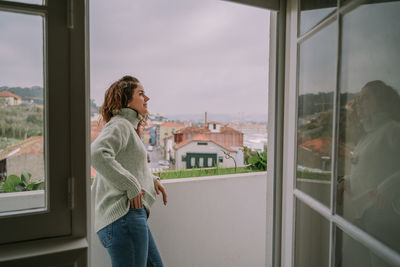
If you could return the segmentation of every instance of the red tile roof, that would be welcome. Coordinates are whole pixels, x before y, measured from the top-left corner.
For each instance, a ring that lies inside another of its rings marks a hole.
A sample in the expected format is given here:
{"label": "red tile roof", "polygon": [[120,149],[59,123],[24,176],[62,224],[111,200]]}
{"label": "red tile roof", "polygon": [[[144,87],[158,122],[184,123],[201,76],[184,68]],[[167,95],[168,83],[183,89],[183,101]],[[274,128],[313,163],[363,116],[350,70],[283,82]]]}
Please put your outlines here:
{"label": "red tile roof", "polygon": [[0,93],[0,97],[12,97],[17,99],[21,99],[21,97],[12,93],[8,91],[1,91]]}
{"label": "red tile roof", "polygon": [[225,146],[209,138],[202,134],[196,134],[198,135],[194,136],[192,140],[187,139],[180,143],[175,145],[175,149],[178,149],[192,142],[200,142],[198,141],[205,142],[212,142],[221,147],[229,151],[233,152],[237,152],[237,151],[227,146]]}
{"label": "red tile roof", "polygon": [[4,149],[0,152],[0,160],[21,155],[38,154],[44,154],[43,136],[32,136],[14,145],[8,147]]}
{"label": "red tile roof", "polygon": [[[332,141],[331,137],[323,137],[311,140],[305,142],[300,145],[301,146],[313,152],[319,153],[322,154],[331,155],[332,147]],[[350,153],[347,147],[342,143],[340,143],[339,146],[339,155],[342,156],[347,156],[351,155],[348,153]]]}
{"label": "red tile roof", "polygon": [[164,122],[164,123],[159,126],[161,127],[184,127],[184,124],[169,122]]}
{"label": "red tile roof", "polygon": [[210,130],[209,129],[201,128],[197,126],[191,126],[181,129],[177,130],[176,133],[199,133],[210,132]]}
{"label": "red tile roof", "polygon": [[220,130],[221,133],[234,133],[243,134],[243,133],[230,127],[226,126],[222,126]]}
{"label": "red tile roof", "polygon": [[314,139],[306,142],[300,145],[314,152],[325,153],[330,153],[332,148],[332,139],[329,137],[321,137],[323,138]]}

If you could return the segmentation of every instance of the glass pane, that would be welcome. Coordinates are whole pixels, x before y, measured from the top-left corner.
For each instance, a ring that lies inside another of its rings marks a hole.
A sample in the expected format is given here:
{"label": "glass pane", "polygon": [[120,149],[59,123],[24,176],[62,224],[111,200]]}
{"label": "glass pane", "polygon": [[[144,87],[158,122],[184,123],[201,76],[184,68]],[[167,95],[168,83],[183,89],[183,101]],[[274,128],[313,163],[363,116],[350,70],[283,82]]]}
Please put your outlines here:
{"label": "glass pane", "polygon": [[7,1],[14,2],[22,3],[31,4],[42,5],[44,4],[44,0],[18,0],[20,1],[14,0],[9,0]]}
{"label": "glass pane", "polygon": [[336,253],[335,266],[340,267],[395,267],[396,265],[389,263],[376,255],[370,250],[358,242],[342,231],[337,227],[336,244]]}
{"label": "glass pane", "polygon": [[390,2],[366,5],[362,6],[343,17],[343,28],[341,68],[341,103],[339,147],[338,197],[337,213],[390,246],[400,252],[400,120],[400,76],[398,72],[400,65],[400,21],[398,15],[400,11],[400,2]]}
{"label": "glass pane", "polygon": [[300,34],[302,34],[309,30],[316,25],[336,9],[337,1],[335,0],[324,0],[320,1],[312,0],[301,0],[300,3]]}
{"label": "glass pane", "polygon": [[305,204],[298,200],[296,200],[296,207],[295,250],[295,267],[320,267],[329,266],[329,222],[323,217]]}
{"label": "glass pane", "polygon": [[330,191],[332,136],[332,126],[334,93],[336,84],[337,32],[337,24],[335,23],[330,25],[300,45],[298,108],[297,156],[297,174],[296,187],[307,193],[329,207],[330,199]]}
{"label": "glass pane", "polygon": [[43,63],[43,18],[39,16],[27,15],[4,12],[0,12],[0,82],[0,165],[0,214],[3,212],[23,210],[44,207],[45,199],[44,189],[45,173],[44,148],[44,116]]}

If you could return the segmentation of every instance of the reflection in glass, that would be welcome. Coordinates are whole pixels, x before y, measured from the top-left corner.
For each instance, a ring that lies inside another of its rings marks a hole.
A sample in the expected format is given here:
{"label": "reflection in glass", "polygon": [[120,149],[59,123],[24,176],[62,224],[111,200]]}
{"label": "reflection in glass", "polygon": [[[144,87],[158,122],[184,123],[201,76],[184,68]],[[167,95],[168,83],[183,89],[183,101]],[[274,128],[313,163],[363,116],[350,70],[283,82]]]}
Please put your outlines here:
{"label": "reflection in glass", "polygon": [[296,200],[296,220],[295,260],[295,267],[320,267],[329,266],[329,222],[319,214],[310,208],[299,200]]}
{"label": "reflection in glass", "polygon": [[42,5],[44,4],[44,0],[9,0],[7,1],[13,2],[24,3],[29,4]]}
{"label": "reflection in glass", "polygon": [[0,63],[0,151],[0,212],[17,211],[44,207],[44,195],[43,191],[45,178],[44,145],[44,115],[43,68],[43,18],[39,16],[27,15],[4,12],[0,12],[0,34],[1,38]]}
{"label": "reflection in glass", "polygon": [[[400,45],[400,23],[398,17],[400,10],[400,2],[364,5],[343,17],[343,25],[341,78],[342,103],[340,119],[339,140],[346,145],[340,148],[338,190],[337,213],[391,247],[400,252],[400,95],[400,76],[398,72],[400,65],[400,56],[398,52]],[[347,247],[343,242],[343,250],[349,251],[355,257],[360,257],[357,250],[352,253],[352,247]],[[387,266],[377,265],[371,258],[369,262],[370,266]]]}
{"label": "reflection in glass", "polygon": [[297,152],[297,174],[296,187],[307,193],[329,207],[330,199],[330,189],[332,146],[332,126],[334,93],[336,85],[337,24],[333,23],[300,45],[298,109]]}
{"label": "reflection in glass", "polygon": [[337,1],[333,0],[325,0],[321,1],[309,0],[301,0],[300,3],[300,35],[306,32],[316,25],[319,22],[331,13],[336,9]]}
{"label": "reflection in glass", "polygon": [[336,236],[336,253],[335,266],[340,267],[370,267],[374,266],[379,267],[394,267],[396,266],[385,261],[376,255],[370,250],[361,244],[339,229],[337,227]]}

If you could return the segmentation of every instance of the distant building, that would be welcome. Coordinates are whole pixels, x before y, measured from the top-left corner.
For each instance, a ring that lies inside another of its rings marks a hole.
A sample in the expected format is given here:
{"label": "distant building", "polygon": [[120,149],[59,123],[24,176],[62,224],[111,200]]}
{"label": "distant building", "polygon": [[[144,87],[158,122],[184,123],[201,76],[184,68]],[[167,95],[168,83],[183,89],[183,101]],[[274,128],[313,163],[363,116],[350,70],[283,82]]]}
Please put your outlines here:
{"label": "distant building", "polygon": [[233,148],[238,147],[243,147],[243,133],[232,128],[221,124],[217,122],[205,123],[205,127],[191,126],[193,127],[187,127],[177,131],[174,139],[176,145],[183,141],[193,139],[196,135],[201,134],[210,139],[224,146]]}
{"label": "distant building", "polygon": [[174,161],[175,157],[174,152],[174,147],[173,136],[171,136],[169,137],[164,139],[164,146],[163,155],[166,160],[170,162],[173,161]]}
{"label": "distant building", "polygon": [[222,167],[234,167],[235,165],[233,158],[226,158],[225,155],[228,154],[232,156],[236,161],[237,166],[243,166],[243,152],[239,149],[234,149],[228,146],[225,146],[207,137],[203,134],[197,134],[192,139],[188,139],[175,145],[175,163],[176,169],[182,169],[215,167],[217,164]]}
{"label": "distant building", "polygon": [[145,129],[143,132],[142,137],[143,143],[146,144],[150,144],[150,130]]}
{"label": "distant building", "polygon": [[165,122],[160,125],[159,126],[159,144],[163,147],[165,144],[165,139],[170,137],[174,135],[175,132],[185,127],[185,125],[183,124],[171,122]]}
{"label": "distant building", "polygon": [[178,169],[198,167],[210,167],[218,165],[225,167],[234,167],[235,165],[233,159],[227,159],[224,155],[229,154],[236,160],[237,166],[243,166],[243,151],[241,150],[243,147],[243,133],[220,123],[214,121],[208,122],[206,118],[203,127],[196,126],[186,127],[177,131],[174,136],[175,161],[176,161],[175,167]]}
{"label": "distant building", "polygon": [[19,96],[12,93],[8,91],[1,91],[0,94],[0,99],[4,99],[6,104],[9,105],[20,105],[21,103],[22,98]]}

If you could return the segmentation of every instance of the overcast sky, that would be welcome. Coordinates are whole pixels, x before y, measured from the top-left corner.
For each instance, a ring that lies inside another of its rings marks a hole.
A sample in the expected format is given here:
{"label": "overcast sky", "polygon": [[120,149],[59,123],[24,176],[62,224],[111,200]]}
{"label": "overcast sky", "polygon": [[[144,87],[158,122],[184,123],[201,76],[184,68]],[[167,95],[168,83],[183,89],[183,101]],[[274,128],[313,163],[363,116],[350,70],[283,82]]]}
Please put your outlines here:
{"label": "overcast sky", "polygon": [[[268,55],[269,49],[269,12],[262,9],[219,0],[96,0],[90,2],[90,74],[91,96],[99,106],[103,103],[105,91],[111,83],[125,74],[136,76],[140,80],[151,99],[149,103],[150,111],[166,114],[219,113],[267,114]],[[42,17],[0,12],[0,86],[16,86],[29,87],[35,85],[43,86]]]}
{"label": "overcast sky", "polygon": [[151,111],[167,114],[194,113],[202,113],[206,111],[216,113],[267,113],[267,105],[269,22],[269,12],[265,10],[224,1],[210,0],[125,0],[111,1],[104,0],[100,1],[91,1],[90,13],[91,53],[91,93],[97,104],[102,104],[105,90],[114,80],[118,79],[124,74],[130,74],[139,78],[151,99],[148,106]]}

